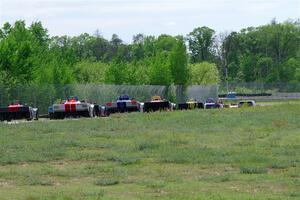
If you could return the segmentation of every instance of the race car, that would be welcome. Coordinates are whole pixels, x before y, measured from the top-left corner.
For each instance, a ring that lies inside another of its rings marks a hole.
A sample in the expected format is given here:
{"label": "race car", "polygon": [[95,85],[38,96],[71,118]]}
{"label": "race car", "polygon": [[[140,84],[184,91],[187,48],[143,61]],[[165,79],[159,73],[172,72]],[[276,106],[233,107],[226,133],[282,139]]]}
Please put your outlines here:
{"label": "race car", "polygon": [[140,111],[140,102],[139,102],[133,98],[131,98],[127,95],[122,95],[114,102],[107,102],[105,105],[105,109],[109,114],[112,113],[118,113],[131,112],[135,112]]}
{"label": "race car", "polygon": [[153,96],[151,101],[147,102],[144,102],[143,106],[143,111],[146,112],[152,112],[166,110],[174,110],[176,106],[177,105],[169,101],[165,100],[164,100],[159,96]]}
{"label": "race car", "polygon": [[256,105],[255,101],[253,100],[249,100],[245,101],[240,101],[238,104],[239,109],[241,107],[251,107]]}
{"label": "race car", "polygon": [[190,100],[184,103],[179,103],[178,105],[178,109],[181,110],[196,109],[196,108],[200,109],[204,108],[204,104],[202,102],[198,102],[194,99],[190,99]]}
{"label": "race car", "polygon": [[78,97],[70,97],[63,101],[59,104],[55,104],[49,107],[48,110],[48,114],[50,119],[63,119],[67,117],[76,117],[74,118],[81,117],[94,117],[95,115],[95,108],[94,104],[90,103],[89,102],[85,100],[79,101]]}
{"label": "race car", "polygon": [[208,98],[204,104],[204,109],[212,109],[219,108],[223,108],[223,104],[220,100],[216,100],[212,98]]}
{"label": "race car", "polygon": [[0,108],[0,121],[9,121],[14,120],[25,119],[29,121],[33,120],[38,120],[38,108],[33,108],[29,106],[25,105],[22,105],[22,104],[18,102],[13,102],[15,103],[12,103],[6,107],[4,107]]}

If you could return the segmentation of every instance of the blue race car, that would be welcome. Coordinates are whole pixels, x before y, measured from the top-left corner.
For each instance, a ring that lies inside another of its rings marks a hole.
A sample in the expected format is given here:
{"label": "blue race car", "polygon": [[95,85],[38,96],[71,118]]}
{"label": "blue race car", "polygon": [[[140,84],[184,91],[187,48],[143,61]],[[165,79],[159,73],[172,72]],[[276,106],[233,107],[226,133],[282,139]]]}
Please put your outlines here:
{"label": "blue race car", "polygon": [[107,102],[105,105],[106,109],[108,113],[118,113],[131,112],[135,112],[140,111],[141,103],[136,100],[133,98],[131,98],[127,95],[122,95],[114,102]]}

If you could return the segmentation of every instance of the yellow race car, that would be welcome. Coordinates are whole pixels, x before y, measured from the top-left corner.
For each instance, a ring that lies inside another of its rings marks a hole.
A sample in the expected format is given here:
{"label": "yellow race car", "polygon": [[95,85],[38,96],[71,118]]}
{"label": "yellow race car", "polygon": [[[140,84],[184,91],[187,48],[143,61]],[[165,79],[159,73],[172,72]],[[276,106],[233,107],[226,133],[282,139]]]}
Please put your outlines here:
{"label": "yellow race car", "polygon": [[204,104],[201,102],[199,102],[194,99],[191,99],[186,102],[184,103],[179,103],[177,109],[180,110],[186,110],[190,109],[188,110],[195,109],[202,109],[204,108]]}
{"label": "yellow race car", "polygon": [[153,96],[151,100],[152,101],[144,102],[143,105],[143,111],[146,112],[152,112],[166,110],[173,110],[176,106],[177,105],[167,100],[162,99],[160,96]]}

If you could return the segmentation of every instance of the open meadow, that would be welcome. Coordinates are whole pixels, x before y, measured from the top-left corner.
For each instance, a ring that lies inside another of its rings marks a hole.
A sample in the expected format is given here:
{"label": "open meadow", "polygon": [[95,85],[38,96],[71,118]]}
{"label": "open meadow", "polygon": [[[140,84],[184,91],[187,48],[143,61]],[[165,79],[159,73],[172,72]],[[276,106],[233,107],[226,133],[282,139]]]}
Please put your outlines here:
{"label": "open meadow", "polygon": [[49,121],[40,121],[28,123],[12,124],[0,123],[0,200],[64,200],[133,199],[209,199],[213,200],[234,199],[300,199],[300,103],[293,102],[270,106],[236,109],[181,111],[144,114],[140,113],[124,114],[117,114],[107,118]]}

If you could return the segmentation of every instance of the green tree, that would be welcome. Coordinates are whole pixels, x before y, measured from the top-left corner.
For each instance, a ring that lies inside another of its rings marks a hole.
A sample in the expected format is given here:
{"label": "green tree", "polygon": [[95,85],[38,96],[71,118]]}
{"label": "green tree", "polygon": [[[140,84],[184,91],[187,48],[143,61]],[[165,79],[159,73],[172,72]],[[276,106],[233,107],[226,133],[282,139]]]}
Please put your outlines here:
{"label": "green tree", "polygon": [[189,84],[194,85],[206,85],[215,84],[219,83],[220,79],[218,70],[215,64],[206,62],[202,62],[202,63],[193,64],[189,65],[190,70],[191,74],[191,78],[190,79]]}
{"label": "green tree", "polygon": [[[5,36],[1,41],[0,46],[0,70],[4,72],[9,80],[11,85],[20,84],[30,84],[34,79],[34,74],[35,70],[39,67],[38,63],[42,62],[42,58],[40,57],[45,48],[40,46],[44,44],[40,43],[41,35],[35,35],[36,32],[32,32],[32,30],[37,30],[33,28],[39,25],[34,24],[30,27],[33,29],[27,29],[24,21],[16,21],[14,25],[5,24],[2,30]],[[38,28],[46,32],[42,27]]]}
{"label": "green tree", "polygon": [[186,85],[187,82],[189,78],[189,74],[188,67],[187,68],[188,63],[187,52],[183,37],[178,37],[177,41],[170,54],[170,68],[172,76],[173,82],[176,85]]}
{"label": "green tree", "polygon": [[189,44],[189,48],[191,52],[191,61],[192,63],[196,63],[206,61],[212,61],[214,58],[213,46],[214,44],[215,32],[214,30],[204,26],[204,27],[195,28],[192,32],[188,34],[187,39]]}

